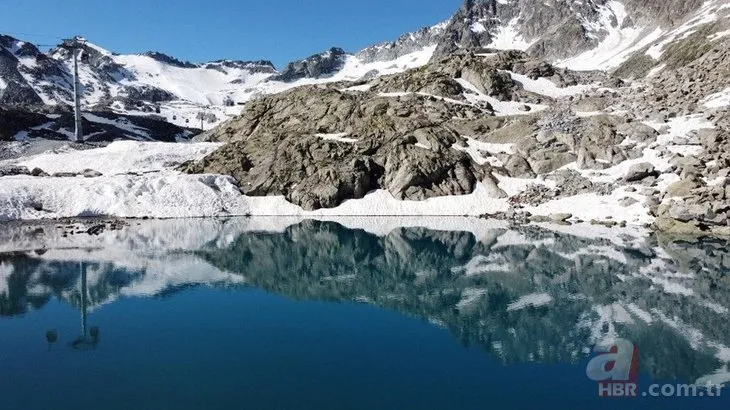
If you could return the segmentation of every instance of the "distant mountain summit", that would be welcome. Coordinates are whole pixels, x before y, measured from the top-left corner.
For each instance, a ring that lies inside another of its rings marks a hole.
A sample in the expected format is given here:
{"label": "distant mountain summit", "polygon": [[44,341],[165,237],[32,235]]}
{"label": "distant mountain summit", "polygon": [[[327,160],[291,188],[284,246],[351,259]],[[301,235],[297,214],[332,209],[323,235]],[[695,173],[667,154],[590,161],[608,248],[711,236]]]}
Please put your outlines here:
{"label": "distant mountain summit", "polygon": [[[679,22],[693,12],[700,11],[703,0],[671,0],[667,1],[647,0],[595,0],[575,1],[553,0],[466,0],[440,35],[435,56],[440,57],[460,49],[489,48],[515,48],[528,51],[532,55],[555,60],[568,58],[598,47],[609,37],[617,45],[630,42],[632,38],[643,38],[637,31],[647,35],[657,28],[666,28]],[[726,1],[717,1],[718,5]]]}
{"label": "distant mountain summit", "polygon": [[[335,81],[359,81],[401,72],[435,62],[458,52],[488,53],[494,50],[520,50],[559,66],[579,70],[615,70],[623,76],[644,76],[654,69],[659,70],[667,57],[666,50],[701,29],[707,38],[714,35],[721,36],[727,28],[727,12],[730,8],[730,0],[593,0],[574,1],[553,0],[466,0],[455,14],[441,23],[404,34],[395,40],[374,45],[352,53],[336,47],[290,63],[278,71],[269,60],[243,61],[225,59],[203,63],[191,63],[157,51],[127,55],[118,54],[86,41],[80,55],[80,77],[83,88],[82,108],[126,115],[151,115],[182,127],[211,128],[240,113],[242,105],[251,100],[302,85]],[[0,36],[0,106],[41,108],[70,106],[73,99],[72,51],[62,44],[46,53],[30,43],[8,36]],[[684,50],[702,50],[708,47],[703,44],[694,44]],[[674,50],[670,54],[680,60],[685,59]]]}
{"label": "distant mountain summit", "polygon": [[280,74],[272,77],[271,80],[277,81],[290,82],[305,78],[319,78],[329,76],[341,70],[344,66],[346,59],[346,53],[342,48],[334,47],[325,52],[313,55],[305,59],[289,63]]}

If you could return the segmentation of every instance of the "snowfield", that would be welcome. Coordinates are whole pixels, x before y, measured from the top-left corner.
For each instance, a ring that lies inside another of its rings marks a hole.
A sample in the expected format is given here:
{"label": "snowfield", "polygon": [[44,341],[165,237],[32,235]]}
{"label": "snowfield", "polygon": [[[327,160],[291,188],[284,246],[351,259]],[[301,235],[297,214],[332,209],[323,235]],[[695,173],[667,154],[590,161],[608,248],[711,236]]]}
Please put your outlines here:
{"label": "snowfield", "polygon": [[308,212],[278,196],[264,197],[249,197],[241,195],[232,177],[220,175],[187,175],[174,170],[175,165],[187,160],[197,160],[214,151],[221,144],[205,143],[179,144],[120,141],[103,148],[81,151],[54,152],[4,162],[0,165],[17,165],[41,169],[51,174],[59,172],[82,172],[86,169],[93,169],[103,173],[101,177],[39,177],[21,176],[3,177],[0,184],[0,220],[41,219],[72,217],[112,216],[131,218],[147,217],[168,218],[257,215],[272,216],[316,216],[423,215],[475,216],[487,213],[506,211],[508,203],[503,199],[491,199],[481,184],[472,195],[434,198],[422,202],[397,200],[384,190],[372,192],[363,199],[347,201],[336,208]]}
{"label": "snowfield", "polygon": [[[424,201],[398,201],[386,190],[373,191],[361,199],[346,201],[336,208],[307,211],[285,200],[284,196],[250,197],[241,194],[233,178],[222,175],[190,175],[174,170],[181,162],[200,159],[221,146],[215,143],[171,143],[119,141],[102,148],[80,151],[65,150],[0,162],[0,166],[17,165],[41,169],[50,174],[62,172],[81,172],[90,168],[101,173],[98,177],[54,177],[10,176],[0,178],[0,221],[112,216],[126,218],[178,218],[234,216],[288,216],[326,218],[340,216],[477,216],[508,211],[510,207],[508,198],[493,198],[488,188],[480,183],[471,195],[430,198]],[[610,196],[583,195],[554,201],[529,209],[533,214],[546,216],[566,211],[583,220],[616,218],[634,225],[645,224],[651,221],[644,206],[639,204],[627,208],[618,206],[619,199],[632,195],[621,190]],[[455,145],[454,149],[466,150],[479,164],[495,159],[490,153],[511,152],[511,144],[488,144],[467,138],[468,147]],[[497,185],[510,195],[519,194],[531,184],[551,185],[551,181],[540,179],[519,179],[500,177]],[[610,180],[622,176],[623,166],[596,178]],[[322,135],[323,138],[346,139],[343,135]]]}

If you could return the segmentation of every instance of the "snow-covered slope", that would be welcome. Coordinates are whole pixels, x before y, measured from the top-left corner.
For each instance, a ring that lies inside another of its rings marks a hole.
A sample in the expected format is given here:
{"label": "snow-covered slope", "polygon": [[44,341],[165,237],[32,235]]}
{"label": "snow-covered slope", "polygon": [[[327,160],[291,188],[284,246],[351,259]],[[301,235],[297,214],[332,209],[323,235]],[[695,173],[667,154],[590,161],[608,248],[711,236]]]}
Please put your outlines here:
{"label": "snow-covered slope", "polygon": [[710,30],[709,35],[723,36],[727,27],[727,18],[730,13],[730,0],[599,0],[577,1],[507,0],[467,0],[444,29],[440,37],[435,55],[441,57],[463,48],[477,49],[485,48],[522,50],[569,68],[579,70],[609,70],[617,67],[636,54],[645,54],[659,60],[663,48],[675,41],[683,39],[702,29]]}
{"label": "snow-covered slope", "polygon": [[[394,73],[423,65],[429,61],[435,47],[435,40],[409,43],[407,49],[397,46],[391,59],[386,53],[380,56],[348,54],[338,48],[339,54],[334,57],[330,51],[291,63],[280,73],[269,61],[245,61],[223,60],[201,64],[188,63],[160,53],[151,52],[143,54],[119,55],[87,41],[80,54],[79,74],[83,89],[83,109],[88,110],[110,110],[119,114],[156,115],[177,126],[208,129],[240,113],[245,102],[262,95],[279,92],[301,85],[345,80],[354,81],[362,78]],[[63,44],[45,54],[32,44],[7,36],[0,36],[0,104],[22,105],[71,105],[73,100],[72,53]]]}
{"label": "snow-covered slope", "polygon": [[[187,63],[158,52],[129,55],[119,55],[87,41],[81,54],[80,75],[84,90],[84,108],[90,110],[110,110],[119,114],[156,115],[178,126],[209,129],[240,113],[244,104],[251,99],[302,85],[343,80],[352,81],[395,73],[417,67],[461,49],[479,50],[485,48],[523,50],[564,67],[581,70],[613,69],[637,56],[653,59],[659,65],[664,51],[675,42],[705,29],[713,40],[724,38],[729,31],[730,0],[588,0],[584,1],[502,0],[467,0],[454,16],[439,24],[402,35],[396,40],[371,46],[352,54],[336,48],[291,63],[279,71],[269,61],[246,61],[224,60],[200,64]],[[72,98],[72,52],[62,45],[45,54],[32,44],[6,36],[0,36],[0,105],[70,105]]]}

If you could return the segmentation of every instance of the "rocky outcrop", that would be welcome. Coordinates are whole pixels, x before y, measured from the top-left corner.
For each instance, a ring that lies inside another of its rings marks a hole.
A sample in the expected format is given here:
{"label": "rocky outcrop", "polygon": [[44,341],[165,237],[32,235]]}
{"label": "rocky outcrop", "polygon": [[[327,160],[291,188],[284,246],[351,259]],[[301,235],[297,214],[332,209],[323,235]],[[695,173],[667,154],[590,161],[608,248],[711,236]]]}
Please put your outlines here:
{"label": "rocky outcrop", "polygon": [[203,67],[210,69],[215,69],[225,73],[230,69],[237,69],[249,71],[250,73],[257,74],[275,74],[277,72],[272,62],[267,60],[248,61],[226,60],[219,60],[204,64]]}
{"label": "rocky outcrop", "polygon": [[599,20],[601,8],[605,9],[605,1],[577,2],[547,2],[532,0],[518,0],[507,2],[502,2],[495,0],[467,0],[457,12],[445,29],[436,49],[435,57],[439,58],[450,54],[459,49],[477,49],[490,47],[500,35],[520,37],[524,43],[524,48],[529,50],[532,55],[557,59],[571,56],[595,46],[604,34],[599,31],[593,33],[586,23]]}
{"label": "rocky outcrop", "polygon": [[513,41],[513,47],[521,47],[534,56],[557,60],[571,57],[595,47],[613,31],[623,28],[669,27],[679,23],[690,14],[699,10],[704,0],[672,0],[668,3],[651,0],[628,0],[617,2],[598,0],[578,2],[528,0],[499,1],[495,0],[465,0],[462,6],[449,21],[439,39],[435,57],[440,58],[460,49],[476,50],[500,45],[500,41]]}
{"label": "rocky outcrop", "polygon": [[512,176],[522,176],[548,173],[576,160],[577,147],[573,136],[564,138],[556,133],[543,137],[529,126],[522,140],[512,133],[511,138],[518,143],[518,154],[506,160],[505,168],[493,168],[488,164],[480,165],[468,154],[456,148],[466,146],[464,135],[488,139],[487,133],[520,124],[495,118],[490,103],[469,103],[464,87],[455,78],[462,78],[487,95],[507,101],[534,98],[534,94],[526,91],[503,70],[508,69],[531,73],[536,79],[541,75],[573,75],[542,62],[533,61],[524,53],[504,52],[490,60],[469,53],[461,53],[436,64],[399,74],[377,78],[367,83],[367,90],[348,90],[349,84],[307,86],[251,102],[240,117],[207,134],[206,139],[231,143],[198,163],[186,164],[182,169],[192,173],[222,173],[232,175],[239,183],[242,192],[251,196],[283,195],[290,201],[308,210],[334,207],[347,199],[358,198],[375,189],[386,189],[397,199],[422,200],[436,196],[469,194],[481,182],[495,199],[505,197],[492,178],[492,171]]}
{"label": "rocky outcrop", "polygon": [[[466,81],[483,94],[500,101],[547,101],[553,98],[525,90],[522,84],[512,79],[509,72],[524,73],[534,79],[549,78],[573,84],[579,81],[609,79],[594,73],[583,75],[558,68],[520,52],[506,51],[487,58],[470,53],[458,53],[422,68],[369,81],[364,88],[349,89],[349,84],[307,86],[250,102],[242,116],[205,135],[206,139],[231,143],[201,161],[184,165],[183,170],[194,173],[222,173],[232,175],[239,183],[242,192],[248,195],[284,195],[288,200],[308,210],[336,206],[347,199],[360,198],[371,190],[386,189],[397,199],[422,200],[437,196],[470,194],[480,182],[495,199],[508,196],[497,186],[492,173],[518,178],[548,174],[583,157],[586,167],[604,159],[618,163],[635,155],[617,147],[627,136],[646,140],[647,130],[631,125],[627,119],[611,116],[570,119],[564,111],[553,111],[509,119],[494,117],[493,107],[486,101],[474,102],[460,81]],[[494,166],[476,160],[459,148],[467,145],[465,134],[483,141],[513,142],[515,154],[494,158],[502,165]],[[562,192],[571,193],[605,191],[602,186],[589,183],[573,190],[569,185],[581,185],[573,179]],[[607,134],[617,138],[604,139]]]}
{"label": "rocky outcrop", "polygon": [[302,60],[289,63],[281,72],[281,73],[270,78],[271,81],[292,82],[304,78],[320,78],[330,76],[341,69],[345,63],[346,54],[344,49],[334,47],[326,52],[314,55]]}
{"label": "rocky outcrop", "polygon": [[656,209],[657,221],[656,226],[671,233],[700,235],[713,234],[730,238],[730,153],[730,113],[725,113],[717,122],[718,128],[704,134],[700,140],[704,149],[701,154],[694,156],[676,157],[674,172],[681,179],[670,185],[662,192]]}
{"label": "rocky outcrop", "polygon": [[362,61],[366,63],[381,61],[391,61],[411,53],[420,52],[428,47],[435,46],[443,35],[445,29],[448,24],[448,21],[429,27],[425,27],[413,32],[404,34],[394,41],[377,44],[366,48],[356,53],[355,56]]}
{"label": "rocky outcrop", "polygon": [[[450,148],[463,139],[443,122],[466,108],[416,95],[398,98],[376,97],[344,92],[325,87],[311,86],[256,101],[250,105],[243,117],[210,134],[211,138],[232,142],[201,161],[184,167],[186,172],[231,174],[239,183],[243,193],[254,196],[283,195],[290,201],[308,210],[336,206],[346,199],[360,198],[373,189],[386,189],[397,199],[421,200],[436,196],[469,194],[489,170],[474,164],[466,153]],[[420,111],[422,115],[412,115]]]}
{"label": "rocky outcrop", "polygon": [[166,54],[159,52],[154,51],[150,51],[143,54],[144,55],[151,58],[155,60],[169,65],[174,67],[183,68],[197,68],[197,65],[186,61],[182,61]]}
{"label": "rocky outcrop", "polygon": [[17,134],[25,130],[39,125],[49,121],[45,114],[10,108],[4,108],[0,105],[0,141],[12,141]]}

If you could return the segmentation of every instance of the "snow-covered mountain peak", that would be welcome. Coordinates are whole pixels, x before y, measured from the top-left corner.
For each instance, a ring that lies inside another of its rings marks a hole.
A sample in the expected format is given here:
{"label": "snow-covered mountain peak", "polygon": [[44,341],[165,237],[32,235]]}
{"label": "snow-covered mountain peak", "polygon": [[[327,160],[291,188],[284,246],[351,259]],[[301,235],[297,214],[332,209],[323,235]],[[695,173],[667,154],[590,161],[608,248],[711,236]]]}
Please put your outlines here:
{"label": "snow-covered mountain peak", "polygon": [[194,68],[198,67],[197,65],[186,61],[182,61],[178,59],[163,53],[154,51],[149,51],[141,55],[149,57],[162,63],[169,64],[167,65],[183,68]]}
{"label": "snow-covered mountain peak", "polygon": [[416,31],[404,34],[394,41],[380,43],[366,48],[356,53],[356,57],[366,63],[395,60],[412,53],[422,51],[438,44],[439,38],[444,32],[450,21],[450,19],[429,27],[424,27]]}
{"label": "snow-covered mountain peak", "polygon": [[[239,113],[246,102],[259,96],[283,91],[296,86],[333,81],[359,81],[416,68],[463,50],[516,49],[564,67],[581,70],[614,69],[636,56],[646,55],[646,65],[658,64],[666,47],[716,22],[718,28],[707,35],[722,34],[730,11],[730,0],[465,0],[454,16],[438,24],[404,34],[394,41],[377,44],[351,54],[340,48],[334,48],[288,64],[279,72],[269,60],[243,61],[228,59],[202,63],[191,63],[160,52],[120,55],[86,40],[79,55],[84,108],[136,115],[155,115],[177,125],[211,127]],[[0,105],[70,105],[73,97],[72,56],[69,48],[62,45],[45,54],[32,44],[6,36],[0,36]]]}
{"label": "snow-covered mountain peak", "polygon": [[218,60],[206,63],[202,66],[206,68],[216,69],[220,70],[235,69],[246,70],[252,73],[256,73],[275,74],[277,71],[272,62],[267,60],[246,61],[236,60]]}
{"label": "snow-covered mountain peak", "polygon": [[440,58],[462,49],[515,49],[525,51],[532,55],[578,70],[611,69],[618,67],[636,53],[662,42],[670,43],[681,38],[671,33],[678,30],[686,36],[694,32],[696,27],[724,19],[725,9],[730,7],[730,0],[585,0],[581,1],[561,0],[466,0],[449,23],[440,37],[434,56]]}
{"label": "snow-covered mountain peak", "polygon": [[19,40],[10,36],[4,35],[0,35],[0,48],[4,49],[9,53],[19,58],[26,57],[34,57],[41,53],[34,44]]}

